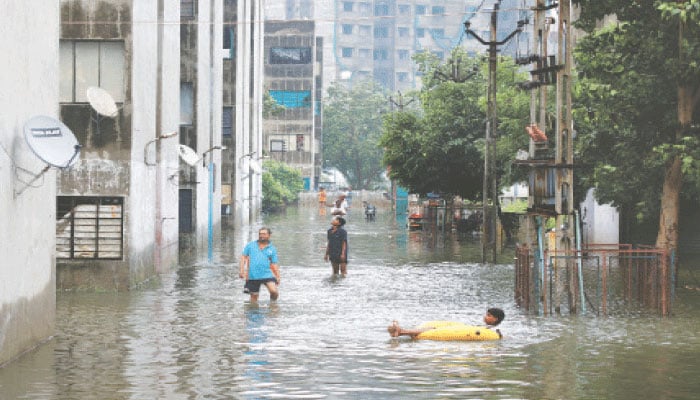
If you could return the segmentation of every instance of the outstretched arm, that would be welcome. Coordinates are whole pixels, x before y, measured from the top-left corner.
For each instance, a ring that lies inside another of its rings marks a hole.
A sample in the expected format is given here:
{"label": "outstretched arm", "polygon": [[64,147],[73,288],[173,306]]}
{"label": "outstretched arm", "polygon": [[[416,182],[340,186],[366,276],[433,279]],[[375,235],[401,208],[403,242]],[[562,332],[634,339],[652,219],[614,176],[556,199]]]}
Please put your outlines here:
{"label": "outstretched arm", "polygon": [[420,334],[426,331],[435,328],[417,329],[403,329],[399,326],[397,321],[393,321],[391,325],[387,329],[391,337],[408,336],[414,338]]}

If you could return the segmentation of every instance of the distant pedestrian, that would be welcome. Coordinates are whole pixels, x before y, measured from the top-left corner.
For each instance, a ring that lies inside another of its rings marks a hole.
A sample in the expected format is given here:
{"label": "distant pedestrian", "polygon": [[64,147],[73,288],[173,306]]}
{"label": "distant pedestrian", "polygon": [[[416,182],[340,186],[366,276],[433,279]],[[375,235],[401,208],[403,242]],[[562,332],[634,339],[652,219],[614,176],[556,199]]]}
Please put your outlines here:
{"label": "distant pedestrian", "polygon": [[327,199],[327,194],[324,187],[321,187],[319,193],[318,192],[319,213],[321,215],[326,215],[326,211],[327,203],[326,205]]}
{"label": "distant pedestrian", "polygon": [[245,247],[240,258],[240,264],[239,277],[245,279],[244,293],[250,294],[250,302],[257,302],[259,295],[260,286],[265,284],[270,295],[270,300],[276,301],[279,295],[278,286],[280,283],[280,275],[277,251],[274,245],[270,243],[271,229],[264,227],[257,232],[259,236],[258,240],[249,242]]}
{"label": "distant pedestrian", "polygon": [[347,215],[348,204],[346,200],[346,196],[342,193],[335,202],[331,211],[331,214],[335,216],[339,216],[344,217]]}
{"label": "distant pedestrian", "polygon": [[331,227],[327,232],[327,245],[324,260],[329,261],[330,259],[334,275],[339,273],[343,276],[347,276],[347,268],[348,246],[347,233],[343,227],[346,223],[345,219],[339,216],[335,216],[331,221]]}

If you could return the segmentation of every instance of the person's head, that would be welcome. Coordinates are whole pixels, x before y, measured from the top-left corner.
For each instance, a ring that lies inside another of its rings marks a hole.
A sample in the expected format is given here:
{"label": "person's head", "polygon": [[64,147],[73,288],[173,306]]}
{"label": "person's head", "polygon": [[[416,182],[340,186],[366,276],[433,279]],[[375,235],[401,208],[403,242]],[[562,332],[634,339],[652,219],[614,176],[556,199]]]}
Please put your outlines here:
{"label": "person's head", "polygon": [[261,227],[263,228],[260,228],[258,233],[259,237],[258,241],[262,243],[268,243],[271,235],[271,231],[270,229],[266,227]]}
{"label": "person's head", "polygon": [[331,225],[335,227],[340,227],[344,226],[346,222],[344,218],[337,216],[331,220]]}
{"label": "person's head", "polygon": [[489,308],[486,313],[484,317],[484,322],[488,325],[495,326],[501,323],[505,317],[504,311],[499,308]]}

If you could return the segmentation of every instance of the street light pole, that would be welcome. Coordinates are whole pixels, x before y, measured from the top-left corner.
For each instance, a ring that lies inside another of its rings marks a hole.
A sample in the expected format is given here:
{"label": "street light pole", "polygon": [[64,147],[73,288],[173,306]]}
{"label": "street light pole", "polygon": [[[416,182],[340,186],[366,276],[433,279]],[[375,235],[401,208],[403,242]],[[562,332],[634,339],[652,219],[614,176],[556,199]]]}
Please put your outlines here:
{"label": "street light pole", "polygon": [[[497,36],[497,18],[500,5],[500,0],[495,3],[491,16],[490,41],[486,41],[470,29],[470,21],[464,23],[466,33],[472,36],[481,43],[488,46],[489,56],[489,79],[486,139],[484,159],[485,163],[484,170],[483,193],[482,250],[482,262],[486,262],[487,247],[492,250],[492,263],[496,262],[497,249],[496,230],[496,211],[498,207],[498,192],[496,176],[496,154],[497,120],[496,95],[497,55],[497,47],[506,43],[517,33],[521,32],[523,23],[519,21],[517,29],[512,32],[502,41],[495,40]],[[488,203],[490,185],[493,205],[489,208]]]}

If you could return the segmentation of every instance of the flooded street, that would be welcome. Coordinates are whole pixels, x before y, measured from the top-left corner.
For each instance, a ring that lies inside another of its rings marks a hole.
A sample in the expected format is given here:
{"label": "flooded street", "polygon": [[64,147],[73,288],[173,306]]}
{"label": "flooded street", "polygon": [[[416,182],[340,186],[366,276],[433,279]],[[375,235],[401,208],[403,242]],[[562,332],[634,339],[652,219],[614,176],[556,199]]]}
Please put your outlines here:
{"label": "flooded street", "polygon": [[[388,399],[481,398],[498,399],[687,399],[700,397],[700,291],[695,289],[700,272],[700,262],[692,272],[682,268],[673,317],[665,319],[650,314],[625,317],[565,316],[543,317],[523,313],[514,305],[512,256],[505,256],[503,265],[480,265],[480,242],[448,236],[434,238],[407,231],[403,222],[396,222],[390,210],[378,209],[377,222],[364,222],[360,207],[354,207],[348,219],[350,261],[347,278],[332,278],[330,265],[322,261],[329,216],[319,216],[315,208],[290,209],[285,215],[268,216],[262,223],[272,229],[272,242],[278,247],[282,276],[279,302],[271,304],[263,288],[259,305],[249,305],[238,275],[238,259],[245,242],[257,238],[257,224],[248,232],[227,232],[211,264],[204,259],[189,260],[150,287],[128,293],[58,294],[55,338],[0,371],[0,399],[8,399]],[[505,339],[497,342],[439,342],[390,339],[386,327],[395,319],[405,328],[438,318],[479,324],[487,307],[502,307],[507,315],[500,327]]]}

